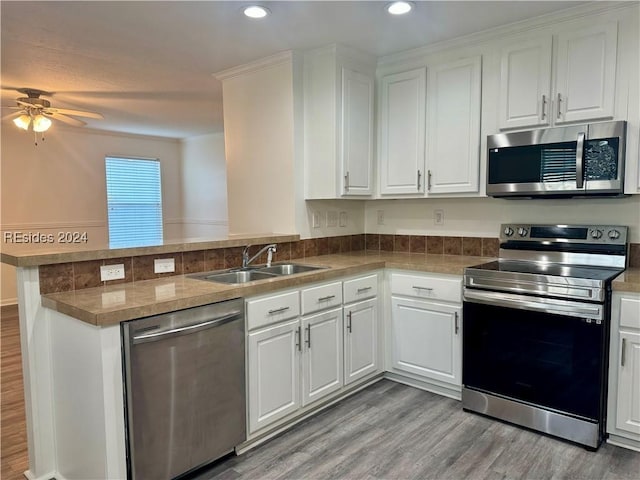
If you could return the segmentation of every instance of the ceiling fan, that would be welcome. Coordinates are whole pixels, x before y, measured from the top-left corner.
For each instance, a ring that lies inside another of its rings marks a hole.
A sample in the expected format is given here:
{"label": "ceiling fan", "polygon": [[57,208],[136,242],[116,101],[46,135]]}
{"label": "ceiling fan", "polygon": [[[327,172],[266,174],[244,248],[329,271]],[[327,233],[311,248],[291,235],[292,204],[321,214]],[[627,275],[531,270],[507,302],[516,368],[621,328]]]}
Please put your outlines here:
{"label": "ceiling fan", "polygon": [[81,127],[87,124],[69,115],[97,119],[102,119],[105,117],[98,113],[87,111],[69,109],[53,108],[50,101],[40,97],[43,95],[50,97],[51,93],[36,89],[26,88],[16,89],[20,93],[27,95],[16,99],[17,106],[7,108],[17,111],[6,116],[5,118],[17,117],[13,119],[15,125],[24,130],[29,130],[29,128],[38,133],[46,131],[52,124],[51,119],[58,120],[69,125]]}

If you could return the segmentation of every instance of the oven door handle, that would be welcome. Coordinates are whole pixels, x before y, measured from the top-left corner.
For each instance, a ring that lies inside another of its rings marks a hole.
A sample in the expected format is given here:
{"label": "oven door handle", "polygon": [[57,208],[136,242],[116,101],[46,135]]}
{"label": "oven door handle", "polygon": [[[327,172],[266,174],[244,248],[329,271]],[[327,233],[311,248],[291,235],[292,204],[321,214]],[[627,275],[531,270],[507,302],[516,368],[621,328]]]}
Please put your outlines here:
{"label": "oven door handle", "polygon": [[593,305],[577,302],[542,298],[519,295],[465,289],[463,297],[464,301],[469,302],[525,310],[537,311],[552,314],[591,319],[596,321],[596,323],[600,323],[604,318],[602,305]]}

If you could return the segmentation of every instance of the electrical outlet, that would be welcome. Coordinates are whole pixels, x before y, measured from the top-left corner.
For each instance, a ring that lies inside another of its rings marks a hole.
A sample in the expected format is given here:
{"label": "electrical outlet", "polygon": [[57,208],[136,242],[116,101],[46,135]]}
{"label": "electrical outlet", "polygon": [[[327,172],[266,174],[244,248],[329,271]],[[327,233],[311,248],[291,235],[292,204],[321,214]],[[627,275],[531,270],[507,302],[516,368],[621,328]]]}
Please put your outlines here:
{"label": "electrical outlet", "polygon": [[348,215],[346,211],[341,211],[339,215],[339,226],[342,227],[347,227],[348,221]]}
{"label": "electrical outlet", "polygon": [[165,258],[163,259],[154,259],[154,273],[168,273],[175,272],[175,258]]}
{"label": "electrical outlet", "polygon": [[377,210],[377,224],[380,225],[384,225],[384,210]]}
{"label": "electrical outlet", "polygon": [[125,278],[125,269],[124,264],[116,264],[112,265],[108,265],[100,266],[100,275],[101,281],[109,281],[123,279]]}
{"label": "electrical outlet", "polygon": [[435,211],[434,209],[434,224],[437,225],[444,225],[444,210],[440,209],[436,209]]}
{"label": "electrical outlet", "polygon": [[327,227],[337,227],[338,223],[338,212],[334,211],[328,211],[327,214]]}
{"label": "electrical outlet", "polygon": [[321,224],[321,216],[320,212],[313,212],[312,215],[312,227],[315,228],[320,228]]}

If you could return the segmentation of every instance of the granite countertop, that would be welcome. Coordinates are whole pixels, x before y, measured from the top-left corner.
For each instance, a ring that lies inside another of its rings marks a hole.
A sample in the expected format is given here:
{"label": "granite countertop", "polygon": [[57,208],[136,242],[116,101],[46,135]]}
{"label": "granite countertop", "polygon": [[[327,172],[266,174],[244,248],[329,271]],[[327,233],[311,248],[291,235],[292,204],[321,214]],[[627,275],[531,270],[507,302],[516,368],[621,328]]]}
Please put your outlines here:
{"label": "granite countertop", "polygon": [[630,292],[640,293],[640,268],[636,267],[631,267],[633,268],[629,268],[613,280],[612,285],[613,291]]}
{"label": "granite countertop", "polygon": [[257,234],[230,235],[214,238],[199,238],[167,239],[161,245],[120,248],[112,248],[107,245],[68,244],[64,245],[55,243],[55,236],[51,237],[51,243],[41,243],[3,244],[0,254],[0,262],[19,267],[26,267],[62,263],[136,256],[225,248],[244,246],[249,243],[262,244],[299,241],[299,234],[285,234],[263,233]]}
{"label": "granite countertop", "polygon": [[237,285],[222,284],[194,279],[181,275],[143,281],[43,295],[42,305],[94,325],[103,326],[115,324],[120,322],[221,301],[234,298],[258,295],[285,288],[293,288],[306,284],[357,274],[382,268],[392,268],[434,273],[462,275],[465,267],[495,260],[491,258],[468,256],[434,255],[360,251],[349,253],[306,258],[295,262],[331,268]]}

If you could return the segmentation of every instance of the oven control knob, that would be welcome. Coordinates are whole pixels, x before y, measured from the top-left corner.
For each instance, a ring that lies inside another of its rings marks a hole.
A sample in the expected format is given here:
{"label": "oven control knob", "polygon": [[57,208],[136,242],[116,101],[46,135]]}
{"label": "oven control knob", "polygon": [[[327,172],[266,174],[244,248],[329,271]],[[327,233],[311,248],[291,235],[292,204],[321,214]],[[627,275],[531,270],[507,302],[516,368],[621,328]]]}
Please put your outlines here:
{"label": "oven control knob", "polygon": [[522,237],[524,237],[528,234],[528,230],[526,228],[520,227],[518,230],[518,234]]}
{"label": "oven control knob", "polygon": [[503,232],[505,236],[509,237],[513,235],[514,231],[511,227],[505,227],[504,232]]}
{"label": "oven control knob", "polygon": [[600,239],[602,236],[602,231],[597,229],[595,229],[591,231],[591,237],[594,239]]}
{"label": "oven control knob", "polygon": [[610,230],[608,233],[609,238],[613,240],[617,239],[620,237],[620,233],[619,231],[614,229],[615,230]]}

